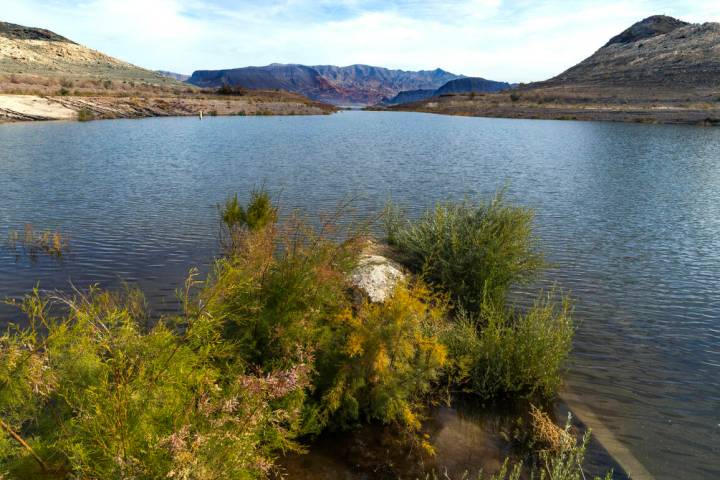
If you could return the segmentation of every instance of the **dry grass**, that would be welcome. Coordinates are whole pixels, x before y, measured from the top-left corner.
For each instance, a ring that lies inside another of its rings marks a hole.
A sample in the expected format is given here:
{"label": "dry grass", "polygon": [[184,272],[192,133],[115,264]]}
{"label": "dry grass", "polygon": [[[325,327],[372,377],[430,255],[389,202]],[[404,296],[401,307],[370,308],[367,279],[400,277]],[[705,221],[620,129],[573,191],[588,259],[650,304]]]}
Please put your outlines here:
{"label": "dry grass", "polygon": [[43,254],[51,257],[60,258],[70,250],[69,236],[63,234],[58,230],[47,230],[37,231],[32,224],[24,224],[22,232],[15,230],[11,230],[8,234],[6,245],[8,249],[14,252],[18,255],[22,254],[32,259],[36,259],[39,255]]}
{"label": "dry grass", "polygon": [[0,75],[0,93],[53,95],[62,88],[73,91],[74,95],[87,96],[117,96],[129,93],[138,94],[142,93],[154,95],[184,95],[202,93],[202,90],[192,86],[184,86],[178,83],[171,84],[153,83],[145,81],[123,80],[113,80],[106,78],[92,78],[80,76],[76,77],[59,77],[51,75],[25,74]]}
{"label": "dry grass", "polygon": [[558,426],[552,420],[547,414],[532,404],[530,412],[533,435],[534,439],[540,447],[551,452],[561,452],[572,448],[576,445],[576,441],[569,431]]}

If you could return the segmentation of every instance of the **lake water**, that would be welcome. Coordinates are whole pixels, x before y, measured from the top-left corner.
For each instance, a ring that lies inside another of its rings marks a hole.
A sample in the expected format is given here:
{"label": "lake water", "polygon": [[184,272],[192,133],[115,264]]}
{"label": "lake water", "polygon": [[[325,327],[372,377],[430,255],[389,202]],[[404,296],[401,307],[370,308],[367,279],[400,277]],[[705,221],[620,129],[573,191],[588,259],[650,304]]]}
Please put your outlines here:
{"label": "lake water", "polygon": [[[125,281],[142,287],[159,313],[175,309],[174,294],[191,265],[206,266],[217,252],[217,205],[231,192],[245,193],[262,183],[280,197],[283,208],[330,209],[351,195],[358,215],[379,211],[389,197],[419,211],[438,200],[488,195],[507,183],[509,199],[537,210],[537,230],[553,267],[545,279],[571,291],[576,301],[576,318],[581,322],[568,377],[567,395],[591,411],[613,437],[659,479],[720,478],[720,130],[694,127],[448,117],[409,113],[345,112],[327,117],[251,117],[183,118],[0,125],[0,238],[30,222],[38,228],[57,228],[70,236],[71,252],[61,259],[18,257],[7,249],[0,250],[0,297],[22,295],[38,283],[45,289],[85,288],[94,282],[113,289]],[[12,321],[18,317],[9,307],[0,307],[0,322]]]}

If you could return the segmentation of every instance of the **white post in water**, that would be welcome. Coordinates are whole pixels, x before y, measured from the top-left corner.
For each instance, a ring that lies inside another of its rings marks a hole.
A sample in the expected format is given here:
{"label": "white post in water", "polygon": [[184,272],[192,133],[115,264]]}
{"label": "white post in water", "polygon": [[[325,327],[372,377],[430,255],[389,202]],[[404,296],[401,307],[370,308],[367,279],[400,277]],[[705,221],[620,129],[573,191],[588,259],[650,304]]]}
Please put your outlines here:
{"label": "white post in water", "polygon": [[204,111],[200,110],[199,115],[199,119],[202,120],[203,118],[203,112]]}

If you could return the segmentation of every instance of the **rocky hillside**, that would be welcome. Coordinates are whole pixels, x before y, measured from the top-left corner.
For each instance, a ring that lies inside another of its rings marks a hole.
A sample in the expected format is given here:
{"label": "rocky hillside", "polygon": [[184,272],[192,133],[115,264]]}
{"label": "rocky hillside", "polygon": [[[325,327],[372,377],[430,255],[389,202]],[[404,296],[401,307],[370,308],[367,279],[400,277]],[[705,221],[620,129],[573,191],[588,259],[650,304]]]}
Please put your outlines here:
{"label": "rocky hillside", "polygon": [[313,99],[329,102],[338,105],[361,105],[374,104],[385,98],[392,97],[405,90],[426,89],[433,91],[451,80],[462,77],[439,69],[428,71],[412,71],[394,70],[364,65],[353,65],[346,67],[273,64],[263,67],[250,67],[227,70],[203,71],[194,72],[188,83],[204,87],[218,87],[224,84],[252,89],[280,89],[303,94]]}
{"label": "rocky hillside", "polygon": [[82,78],[143,82],[161,85],[178,84],[174,80],[166,78],[154,72],[140,68],[78,44],[66,38],[47,30],[0,22],[0,74],[11,75],[32,75],[45,78],[50,77],[77,79]]}
{"label": "rocky hillside", "polygon": [[678,90],[689,88],[720,87],[720,23],[691,24],[666,16],[654,16],[637,23],[612,39],[592,56],[547,82],[543,82],[537,86],[639,87],[645,88],[664,87]]}
{"label": "rocky hillside", "polygon": [[412,103],[387,107],[392,109],[456,115],[579,120],[599,120],[653,123],[678,123],[712,125],[720,125],[720,23],[691,24],[666,16],[652,16],[639,22],[612,38],[601,48],[587,59],[550,80],[519,86],[511,91],[474,96],[462,94],[438,96]]}
{"label": "rocky hillside", "polygon": [[381,101],[380,105],[388,106],[399,105],[425,100],[434,96],[436,91],[432,89],[428,90],[424,90],[413,90],[403,91],[391,98],[386,98]]}
{"label": "rocky hillside", "polygon": [[404,91],[392,98],[382,100],[381,105],[389,106],[398,105],[425,100],[433,97],[445,95],[472,93],[491,93],[503,91],[512,88],[511,84],[504,82],[498,82],[476,77],[465,77],[452,80],[435,90],[416,90]]}
{"label": "rocky hillside", "polygon": [[614,44],[626,44],[647,38],[672,32],[675,29],[689,25],[689,23],[664,15],[655,15],[647,18],[633,25],[621,33],[610,39],[604,47],[607,47]]}
{"label": "rocky hillside", "polygon": [[289,92],[299,93],[313,99],[331,103],[339,103],[335,100],[344,98],[347,94],[323,77],[314,68],[301,65],[272,64],[265,67],[249,67],[226,70],[198,71],[193,73],[188,82],[199,87],[215,88],[225,85],[253,90],[281,90]]}
{"label": "rocky hillside", "polygon": [[355,95],[357,103],[368,104],[376,103],[383,98],[395,95],[400,92],[410,90],[433,90],[452,80],[463,77],[438,68],[430,71],[414,71],[394,70],[364,65],[353,65],[346,67],[324,66],[317,66],[313,67],[325,78],[337,86]]}
{"label": "rocky hillside", "polygon": [[450,94],[465,93],[491,93],[503,91],[511,88],[510,84],[506,82],[499,82],[477,77],[469,77],[451,81],[444,85],[435,92],[435,96]]}

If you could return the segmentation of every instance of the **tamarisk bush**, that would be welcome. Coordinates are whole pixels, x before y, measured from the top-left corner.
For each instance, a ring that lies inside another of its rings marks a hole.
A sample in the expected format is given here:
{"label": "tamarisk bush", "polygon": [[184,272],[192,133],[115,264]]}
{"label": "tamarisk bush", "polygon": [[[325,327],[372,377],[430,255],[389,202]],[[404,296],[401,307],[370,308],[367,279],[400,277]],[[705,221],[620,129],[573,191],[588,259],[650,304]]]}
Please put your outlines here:
{"label": "tamarisk bush", "polygon": [[223,338],[216,322],[203,311],[192,317],[177,319],[172,323],[182,323],[183,333],[179,333],[162,321],[146,332],[142,327],[144,316],[142,297],[134,291],[122,297],[93,290],[86,295],[60,300],[68,310],[67,316],[49,316],[50,300],[35,292],[21,304],[29,319],[29,327],[9,332],[0,337],[0,424],[5,434],[0,437],[0,469],[14,478],[263,478],[272,467],[272,452],[297,448],[288,427],[298,412],[271,407],[272,402],[308,386],[309,365],[298,363],[285,369],[259,374],[217,360],[231,347]]}
{"label": "tamarisk bush", "polygon": [[[286,368],[313,356],[313,388],[284,399],[303,411],[303,420],[294,426],[305,435],[318,434],[327,428],[336,429],[350,428],[364,421],[391,423],[412,431],[418,429],[423,396],[428,394],[446,359],[445,347],[440,344],[439,333],[446,321],[444,300],[433,294],[420,282],[398,286],[393,296],[383,304],[355,301],[348,282],[349,274],[356,264],[362,245],[362,234],[351,227],[340,233],[335,214],[316,228],[296,215],[281,223],[271,222],[260,228],[240,228],[233,231],[229,253],[218,262],[201,295],[212,317],[223,323],[223,336],[236,347],[231,358],[264,372]],[[258,196],[246,208],[232,205],[226,211],[252,211]]]}
{"label": "tamarisk bush", "polygon": [[449,293],[455,303],[467,310],[477,312],[485,301],[502,305],[511,286],[528,281],[544,266],[543,258],[536,248],[537,241],[532,230],[533,212],[525,208],[507,205],[501,191],[491,200],[474,203],[469,200],[455,203],[439,203],[416,220],[410,219],[396,206],[388,205],[385,215],[386,233],[389,242],[407,256],[408,266],[418,273],[423,273],[428,281],[439,290]]}
{"label": "tamarisk bush", "polygon": [[552,293],[541,294],[532,306],[524,311],[488,303],[483,306],[480,314],[460,313],[454,325],[445,338],[452,360],[452,366],[448,370],[454,383],[485,399],[542,397],[548,399],[553,398],[562,381],[562,368],[571,350],[574,331],[570,304],[567,298],[558,298]]}

